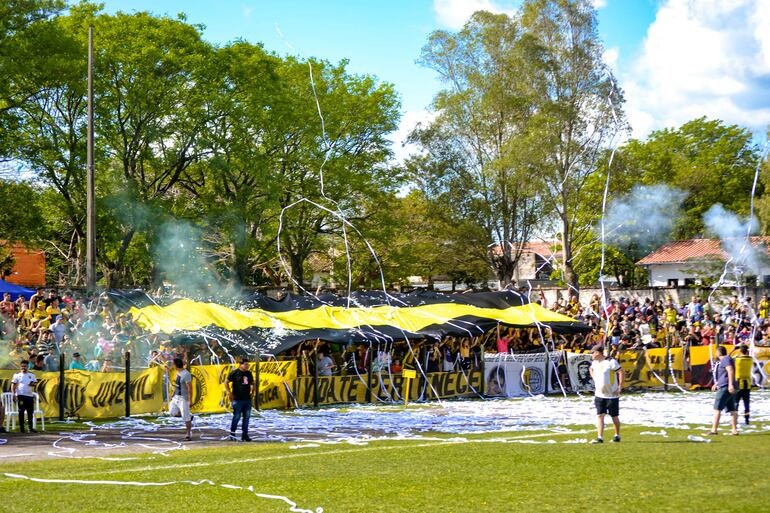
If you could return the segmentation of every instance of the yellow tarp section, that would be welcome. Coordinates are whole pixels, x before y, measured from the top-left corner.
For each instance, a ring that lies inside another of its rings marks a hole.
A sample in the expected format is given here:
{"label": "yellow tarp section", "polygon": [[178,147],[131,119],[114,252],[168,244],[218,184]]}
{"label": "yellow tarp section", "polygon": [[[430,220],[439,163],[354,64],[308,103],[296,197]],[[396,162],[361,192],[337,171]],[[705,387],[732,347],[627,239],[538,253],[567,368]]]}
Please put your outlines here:
{"label": "yellow tarp section", "polygon": [[368,308],[322,307],[305,310],[300,309],[283,312],[269,312],[259,309],[238,311],[213,303],[202,303],[183,298],[166,307],[154,305],[139,309],[134,307],[129,310],[138,324],[143,328],[154,333],[161,332],[169,334],[179,330],[194,331],[210,326],[216,326],[233,331],[251,328],[301,330],[318,329],[345,329],[363,326],[389,326],[415,333],[431,325],[450,323],[459,317],[472,316],[496,320],[506,324],[518,326],[530,326],[539,323],[557,322],[574,323],[574,319],[546,309],[535,303],[503,309],[483,308],[465,304],[445,303],[408,307],[381,306]]}

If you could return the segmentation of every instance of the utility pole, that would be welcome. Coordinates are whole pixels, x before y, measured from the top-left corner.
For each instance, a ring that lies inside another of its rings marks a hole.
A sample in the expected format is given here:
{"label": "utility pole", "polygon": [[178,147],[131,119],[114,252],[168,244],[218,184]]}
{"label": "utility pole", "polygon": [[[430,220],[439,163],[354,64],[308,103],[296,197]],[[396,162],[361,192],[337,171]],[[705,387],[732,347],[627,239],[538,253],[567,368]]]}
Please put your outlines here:
{"label": "utility pole", "polygon": [[89,293],[94,292],[96,287],[96,252],[95,229],[95,188],[94,165],[94,128],[93,123],[94,119],[93,108],[93,27],[89,27],[88,42],[88,81],[87,104],[87,249],[86,267],[87,289]]}

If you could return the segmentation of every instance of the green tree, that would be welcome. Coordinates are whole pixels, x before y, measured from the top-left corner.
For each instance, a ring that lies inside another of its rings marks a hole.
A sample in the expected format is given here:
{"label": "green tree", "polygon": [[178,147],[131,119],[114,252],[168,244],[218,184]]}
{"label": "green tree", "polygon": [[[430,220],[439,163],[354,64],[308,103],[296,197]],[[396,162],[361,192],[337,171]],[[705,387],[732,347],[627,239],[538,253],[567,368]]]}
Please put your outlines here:
{"label": "green tree", "polygon": [[280,63],[279,59],[266,53],[261,47],[244,42],[237,42],[216,51],[216,59],[210,70],[215,88],[209,108],[217,113],[207,125],[202,136],[210,151],[208,156],[188,168],[189,179],[181,184],[193,194],[195,202],[203,207],[201,214],[207,227],[204,238],[210,249],[209,258],[222,269],[224,275],[241,284],[258,284],[265,281],[275,263],[275,228],[278,214],[276,207],[279,182],[271,178],[271,172],[278,163],[278,155],[285,142],[273,113],[279,97],[280,87],[276,70]]}
{"label": "green tree", "polygon": [[[46,223],[59,229],[58,233],[49,233],[45,239],[58,257],[62,249],[67,247],[66,258],[79,261],[85,234],[85,164],[86,64],[85,35],[77,36],[86,29],[92,10],[75,8],[71,15],[33,23],[25,31],[21,54],[33,72],[20,74],[14,82],[18,90],[34,92],[22,101],[14,101],[6,119],[13,119],[11,134],[1,147],[5,157],[19,163],[24,172],[33,176],[35,181],[43,187],[42,196]],[[55,272],[56,265],[49,267]],[[49,190],[57,194],[48,194]]]}
{"label": "green tree", "polygon": [[[618,132],[625,128],[622,108],[623,98],[611,71],[603,60],[603,47],[597,32],[596,13],[590,0],[528,0],[523,4],[521,17],[523,29],[538,41],[543,55],[544,64],[538,68],[539,75],[535,83],[539,93],[535,96],[537,115],[533,119],[531,128],[537,135],[543,152],[541,169],[546,185],[544,192],[546,205],[558,224],[563,253],[562,268],[564,282],[573,289],[579,288],[578,276],[574,270],[573,256],[582,245],[590,241],[595,221],[585,222],[591,218],[598,219],[602,204],[594,202],[588,188],[592,176],[598,172],[602,156]],[[585,216],[586,208],[592,208],[593,215]]]}
{"label": "green tree", "polygon": [[14,173],[16,165],[9,154],[19,140],[18,135],[19,120],[15,114],[14,109],[29,101],[33,101],[36,95],[40,93],[46,82],[39,78],[48,76],[45,59],[50,52],[40,53],[39,39],[41,35],[40,27],[45,25],[47,20],[61,10],[64,6],[63,0],[4,0],[0,5],[0,165],[5,173]]}
{"label": "green tree", "polygon": [[[762,188],[762,194],[757,197],[756,209],[756,214],[759,220],[762,235],[770,235],[770,154],[767,153],[767,147],[765,151],[764,161],[761,162],[760,175],[760,184]],[[766,136],[770,139],[770,128]]]}
{"label": "green tree", "polygon": [[581,286],[590,286],[598,283],[603,271],[604,277],[613,277],[618,285],[631,288],[647,286],[648,282],[647,272],[642,268],[636,266],[634,258],[630,257],[628,252],[610,244],[605,244],[604,251],[604,268],[601,263],[602,251],[601,242],[595,240],[582,246],[579,252],[574,259],[574,269],[579,278]]}
{"label": "green tree", "polygon": [[[206,109],[211,93],[206,66],[214,57],[213,47],[201,39],[200,28],[175,19],[154,17],[145,12],[132,14],[100,15],[94,21],[95,38],[99,41],[96,62],[96,80],[99,88],[96,100],[96,125],[105,155],[102,171],[117,174],[114,180],[116,187],[103,193],[105,203],[119,221],[114,231],[99,238],[100,264],[106,287],[113,287],[127,283],[128,269],[126,257],[136,232],[150,232],[148,239],[153,240],[152,230],[158,226],[158,213],[169,210],[177,185],[186,179],[186,170],[207,153],[209,148],[201,144],[200,135],[211,119],[213,113]],[[126,203],[144,205],[144,208],[125,208]]]}
{"label": "green tree", "polygon": [[44,68],[38,66],[41,57],[29,51],[35,42],[36,28],[41,22],[48,19],[63,9],[65,5],[64,0],[4,0],[0,5],[0,115],[23,103],[40,90],[43,84],[39,83],[33,88],[26,87],[30,83],[23,78]]}
{"label": "green tree", "polygon": [[[647,184],[665,184],[688,192],[681,206],[682,216],[675,228],[673,237],[681,239],[704,236],[703,214],[714,205],[719,203],[729,210],[741,215],[748,215],[755,171],[760,159],[759,152],[748,129],[735,125],[727,125],[719,120],[709,120],[704,117],[690,121],[675,129],[665,129],[653,132],[644,141],[630,140],[620,149],[618,165],[623,167],[624,171],[635,176],[638,183]],[[756,193],[757,199],[763,194],[764,186],[760,183]]]}
{"label": "green tree", "polygon": [[437,72],[446,87],[434,98],[433,107],[436,117],[434,121],[413,131],[411,138],[423,148],[424,154],[414,158],[408,164],[427,197],[441,199],[457,218],[471,219],[485,229],[487,239],[481,242],[484,248],[495,243],[501,250],[487,252],[490,264],[503,284],[510,282],[524,245],[535,231],[541,212],[540,192],[542,188],[538,166],[537,144],[528,126],[535,111],[533,86],[538,64],[542,63],[542,56],[532,38],[524,32],[518,19],[478,11],[460,32],[453,34],[442,30],[432,33],[421,54],[420,63]]}
{"label": "green tree", "polygon": [[[378,83],[373,77],[348,74],[345,61],[336,65],[323,61],[302,62],[288,57],[278,69],[281,85],[280,100],[276,102],[273,113],[275,135],[283,141],[274,157],[270,176],[279,186],[277,206],[280,212],[280,245],[294,285],[304,284],[304,265],[311,253],[318,249],[324,235],[348,230],[339,218],[355,219],[359,208],[367,200],[399,185],[400,172],[385,164],[391,152],[385,136],[397,127],[399,102],[391,84]],[[315,94],[311,88],[308,76],[311,67],[315,84]],[[316,95],[323,117],[319,118]]]}
{"label": "green tree", "polygon": [[0,180],[0,202],[4,207],[0,213],[0,256],[0,279],[4,279],[11,272],[15,263],[11,250],[15,242],[20,242],[30,245],[38,245],[47,234],[43,216],[40,209],[41,191],[26,182]]}
{"label": "green tree", "polygon": [[[434,201],[429,200],[421,190],[414,190],[404,197],[393,195],[378,198],[377,202],[366,205],[364,218],[358,226],[376,254],[376,259],[360,236],[354,235],[350,238],[351,257],[353,269],[353,288],[382,288],[381,270],[386,280],[385,285],[391,287],[407,285],[409,276],[421,276],[428,280],[428,286],[432,287],[435,276],[444,276],[451,280],[454,286],[459,284],[474,285],[487,280],[489,269],[485,247],[486,235],[482,227],[467,219],[453,219],[448,209]],[[343,245],[338,244],[335,248],[335,276],[344,277],[346,272],[346,256]]]}

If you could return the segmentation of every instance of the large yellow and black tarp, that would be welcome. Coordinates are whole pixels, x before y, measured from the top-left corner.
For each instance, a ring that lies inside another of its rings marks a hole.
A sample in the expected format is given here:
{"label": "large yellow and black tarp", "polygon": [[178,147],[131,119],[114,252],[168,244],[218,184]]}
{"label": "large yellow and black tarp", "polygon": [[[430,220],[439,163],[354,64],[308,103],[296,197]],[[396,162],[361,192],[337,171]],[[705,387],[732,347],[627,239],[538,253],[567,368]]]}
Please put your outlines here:
{"label": "large yellow and black tarp", "polygon": [[499,323],[514,327],[539,327],[552,329],[556,332],[583,332],[589,329],[585,324],[529,301],[526,295],[513,291],[454,294],[421,291],[407,294],[387,294],[380,292],[355,293],[349,297],[325,295],[319,297],[288,294],[279,301],[258,294],[241,301],[238,308],[212,302],[176,299],[163,304],[157,304],[142,292],[110,293],[114,303],[131,312],[136,323],[149,332],[171,334],[195,334],[237,342],[249,349],[279,353],[305,340],[320,339],[332,342],[385,342],[397,340],[481,335]]}

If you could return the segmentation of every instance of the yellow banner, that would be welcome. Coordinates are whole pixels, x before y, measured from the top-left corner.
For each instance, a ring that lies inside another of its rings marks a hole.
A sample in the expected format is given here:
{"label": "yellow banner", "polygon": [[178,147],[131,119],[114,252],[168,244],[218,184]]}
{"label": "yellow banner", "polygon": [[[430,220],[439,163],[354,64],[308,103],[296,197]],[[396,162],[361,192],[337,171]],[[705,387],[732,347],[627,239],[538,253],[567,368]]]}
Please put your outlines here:
{"label": "yellow banner", "polygon": [[[191,367],[192,385],[191,411],[195,413],[222,413],[230,410],[230,404],[227,388],[228,384],[227,379],[231,371],[237,369],[237,364],[207,365]],[[296,362],[291,361],[260,362],[259,381],[260,407],[266,409],[293,407],[288,391],[296,377]],[[169,381],[173,392],[176,370],[172,369],[169,373]],[[249,369],[256,378],[256,362],[250,362]]]}
{"label": "yellow banner", "polygon": [[[465,374],[461,372],[445,373],[432,373],[427,375],[431,386],[426,386],[425,380],[419,373],[410,388],[409,401],[416,401],[422,395],[424,399],[435,399],[437,393],[441,399],[454,397],[475,396],[474,389],[481,393],[481,372],[476,369]],[[366,376],[350,375],[346,376],[318,377],[319,404],[356,403],[366,402]],[[381,375],[373,374],[372,379],[372,402],[379,402],[378,398],[383,401],[402,401],[404,378],[401,374]],[[313,377],[299,377],[296,381],[295,394],[300,405],[309,405],[314,403]]]}
{"label": "yellow banner", "polygon": [[[119,417],[125,415],[125,373],[103,373],[74,370],[67,370],[65,374],[65,416],[90,419]],[[162,392],[162,371],[159,367],[131,373],[130,401],[132,414],[160,412],[163,408]],[[37,382],[35,389],[40,397],[40,406],[46,417],[53,418],[59,416],[59,392],[60,378],[58,372],[34,372]],[[0,373],[0,384],[3,391],[10,391],[12,377],[15,371],[3,369]]]}
{"label": "yellow banner", "polygon": [[[717,346],[712,344],[707,346],[694,346],[690,347],[690,361],[692,366],[704,365],[712,361],[717,360],[716,348]],[[732,348],[732,346],[723,345],[729,352]]]}
{"label": "yellow banner", "polygon": [[684,353],[683,348],[671,348],[668,374],[666,367],[666,348],[654,348],[643,351],[624,351],[619,354],[618,360],[625,374],[624,388],[633,387],[660,387],[664,385],[664,381],[672,385],[674,381],[671,375],[672,371],[676,381],[680,386],[684,386]]}

